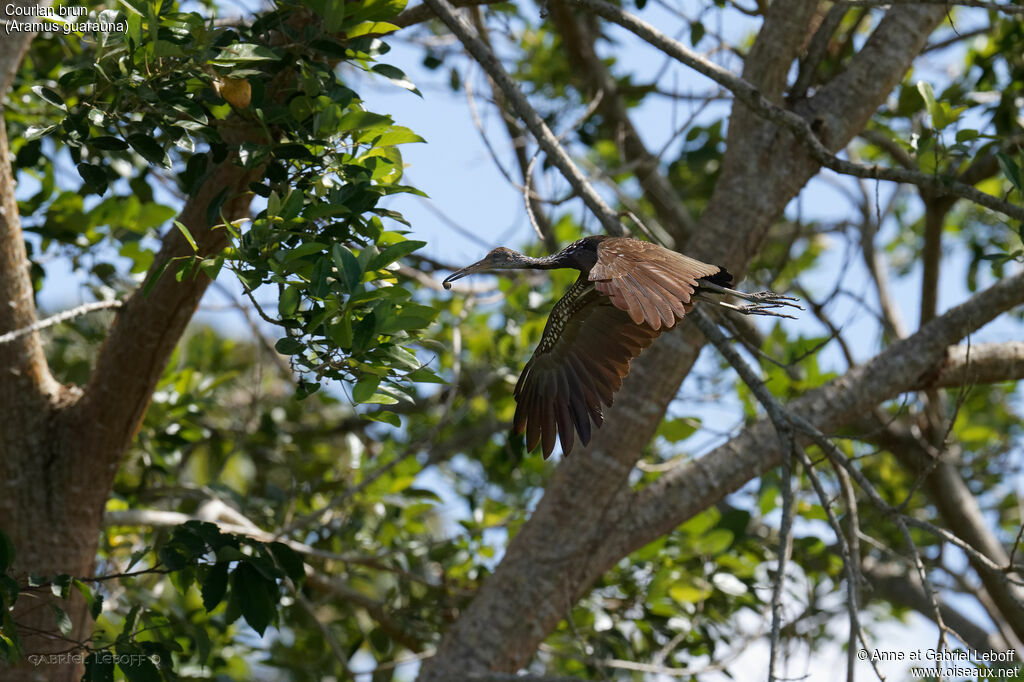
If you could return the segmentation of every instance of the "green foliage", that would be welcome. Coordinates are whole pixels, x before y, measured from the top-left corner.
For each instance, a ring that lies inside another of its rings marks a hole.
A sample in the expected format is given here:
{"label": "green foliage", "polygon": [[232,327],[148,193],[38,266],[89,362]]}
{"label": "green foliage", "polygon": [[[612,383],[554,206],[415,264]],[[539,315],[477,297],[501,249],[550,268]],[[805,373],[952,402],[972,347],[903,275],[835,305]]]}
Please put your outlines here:
{"label": "green foliage", "polygon": [[[142,273],[153,264],[150,238],[174,216],[174,211],[153,201],[147,178],[170,171],[184,197],[194,197],[224,163],[243,166],[254,180],[249,187],[266,205],[250,224],[226,224],[221,210],[230,197],[221,191],[205,211],[209,226],[229,233],[233,247],[225,253],[202,253],[191,228],[174,220],[194,255],[162,266],[146,285],[147,294],[158,276],[193,277],[200,271],[214,277],[225,263],[251,292],[265,285],[276,289],[281,301],[274,321],[282,328],[278,348],[302,376],[298,394],[307,395],[331,378],[364,386],[377,381],[374,392],[353,391],[354,401],[391,405],[412,399],[408,382],[437,380],[418,360],[410,344],[433,319],[434,311],[414,301],[393,272],[395,262],[424,244],[406,239],[401,215],[377,205],[386,195],[418,191],[403,185],[400,145],[424,141],[388,116],[367,111],[356,93],[344,82],[337,61],[416,91],[399,68],[376,61],[388,48],[376,36],[396,29],[385,21],[404,7],[402,2],[365,3],[354,13],[332,3],[304,6],[282,2],[250,26],[217,26],[211,19],[168,3],[159,5],[127,3],[118,18],[127,21],[129,32],[108,34],[98,46],[70,35],[59,41],[33,43],[33,59],[14,88],[19,104],[8,116],[14,135],[24,137],[15,147],[20,168],[40,179],[40,191],[20,206],[24,213],[45,216],[29,228],[43,236],[43,249],[59,243],[88,249],[104,241],[132,260],[131,273]],[[58,190],[43,142],[65,151],[83,179],[79,190]],[[117,270],[98,262],[92,271],[105,286],[118,285]],[[108,197],[99,202],[82,200],[92,194]]]}
{"label": "green foliage", "polygon": [[[391,116],[365,109],[353,73],[419,93],[402,70],[381,61],[401,3],[316,1],[275,6],[250,26],[229,26],[171,3],[122,5],[130,30],[96,47],[74,38],[35,43],[10,99],[7,113],[17,168],[33,189],[21,202],[35,260],[66,255],[95,289],[133,290],[154,261],[156,238],[169,232],[188,245],[188,256],[165,267],[164,278],[232,271],[256,297],[276,331],[255,324],[248,339],[230,339],[206,327],[191,330],[172,358],[114,483],[107,512],[156,508],[197,519],[174,527],[108,525],[99,544],[99,575],[137,574],[99,582],[57,575],[20,585],[8,576],[13,551],[0,533],[0,657],[23,656],[9,608],[29,590],[86,600],[95,627],[86,679],[251,679],[261,674],[296,680],[350,679],[358,661],[380,664],[374,679],[386,680],[408,655],[429,650],[472,597],[543,492],[555,468],[508,435],[516,376],[540,337],[548,310],[576,273],[502,278],[493,299],[412,292],[395,266],[402,258],[428,271],[433,267],[386,198],[415,191],[402,184],[402,145],[423,141]],[[675,641],[666,666],[722,655],[743,638],[741,618],[765,612],[776,565],[782,481],[775,470],[618,563],[550,636],[539,660],[547,673],[611,677],[595,660],[649,661]],[[945,85],[910,76],[870,126],[892,144],[860,143],[863,160],[890,164],[894,148],[908,155],[911,167],[948,178],[984,157],[996,168],[977,187],[1019,201],[1023,164],[1019,147],[1005,142],[1016,132],[1023,55],[1021,26],[996,17],[993,37],[971,43],[964,67]],[[1012,386],[991,386],[946,396],[960,410],[948,438],[962,448],[958,465],[1009,544],[1021,522],[1014,492],[998,485],[1015,468],[1021,434]],[[791,598],[804,609],[782,635],[813,649],[832,640],[847,586],[822,505],[798,478]],[[650,445],[630,481],[636,488],[658,480],[670,466],[698,455],[710,435],[725,437],[736,424],[697,415],[697,408],[719,403],[740,421],[762,414],[757,403],[722,362],[700,363]],[[586,89],[556,29],[516,5],[481,9],[507,26],[509,63],[556,131],[577,120]],[[840,240],[859,241],[847,228],[788,214],[768,235],[742,287],[790,290],[818,282]],[[842,370],[831,330],[762,325],[759,365],[770,391],[788,401],[824,384]],[[943,243],[970,256],[967,268],[943,271],[973,289],[1021,255],[1021,228],[961,202],[946,218]],[[701,118],[661,158],[678,199],[694,217],[704,209],[720,175],[727,121],[717,115]],[[250,171],[257,213],[250,224],[226,221],[222,193],[204,217],[226,235],[226,251],[204,253],[202,226],[181,222],[179,203],[197,195],[224,162]],[[886,498],[920,519],[935,519],[935,510],[895,451],[865,442],[856,430],[836,442]],[[110,318],[106,313],[57,327],[47,345],[54,374],[63,382],[84,384]],[[918,204],[902,195],[885,218],[886,258],[901,286],[920,261],[923,225]],[[636,193],[636,168],[622,162],[615,131],[597,112],[579,125],[570,143],[630,193]],[[842,72],[869,26],[871,13],[850,10],[811,81],[813,88]],[[639,112],[664,88],[607,59],[628,108]],[[902,548],[903,538],[877,509],[860,499],[861,524],[881,547]],[[841,499],[841,483],[815,448],[808,449],[829,495]],[[568,212],[552,216],[559,243],[578,238],[585,230]],[[463,64],[433,43],[424,63],[458,74]],[[908,395],[882,407],[893,421],[919,412],[918,398]],[[710,45],[714,23],[708,17],[688,23],[692,44]],[[945,550],[933,536],[912,531],[929,564]],[[856,338],[858,357],[889,341],[880,334]],[[212,519],[251,530],[257,539],[197,520]],[[299,402],[293,400],[292,369],[300,373]],[[871,612],[880,619],[901,610],[887,605]],[[57,601],[54,615],[66,628],[67,610]],[[816,301],[849,294],[813,290]],[[615,678],[642,680],[642,674],[616,671]],[[153,189],[166,176],[174,193]],[[62,161],[75,181],[54,170]]]}

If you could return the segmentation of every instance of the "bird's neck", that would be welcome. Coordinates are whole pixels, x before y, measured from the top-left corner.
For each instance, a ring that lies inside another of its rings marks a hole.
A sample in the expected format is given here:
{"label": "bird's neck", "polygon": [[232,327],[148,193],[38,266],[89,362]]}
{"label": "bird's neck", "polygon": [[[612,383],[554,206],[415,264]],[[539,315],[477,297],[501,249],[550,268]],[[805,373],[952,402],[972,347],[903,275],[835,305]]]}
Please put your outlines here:
{"label": "bird's neck", "polygon": [[529,265],[526,266],[533,269],[542,269],[546,270],[573,267],[569,260],[564,252],[560,252],[549,256],[538,258],[528,258]]}

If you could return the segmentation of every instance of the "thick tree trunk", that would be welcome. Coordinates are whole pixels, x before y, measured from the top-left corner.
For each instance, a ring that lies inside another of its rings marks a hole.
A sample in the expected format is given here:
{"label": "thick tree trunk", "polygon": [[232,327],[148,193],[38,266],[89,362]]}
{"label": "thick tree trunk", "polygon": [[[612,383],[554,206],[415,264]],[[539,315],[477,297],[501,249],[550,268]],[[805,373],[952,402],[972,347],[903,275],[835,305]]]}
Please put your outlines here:
{"label": "thick tree trunk", "polygon": [[[38,332],[0,345],[0,479],[5,487],[0,498],[0,528],[10,537],[16,550],[15,578],[26,587],[28,574],[92,576],[104,506],[120,462],[135,434],[168,359],[211,280],[199,271],[177,281],[169,271],[144,296],[139,289],[121,308],[101,350],[88,385],[83,389],[62,386],[50,374]],[[57,604],[48,587],[23,592],[13,613],[27,658],[19,665],[3,671],[4,680],[77,680],[82,675],[82,647],[91,638],[92,622],[83,599],[76,592],[69,602],[58,602],[71,619],[72,632],[61,635],[51,603]],[[36,319],[29,265],[20,226],[5,129],[0,132],[0,189],[4,206],[0,221],[0,333],[28,328]],[[196,238],[200,254],[215,254],[225,247],[227,230],[211,230],[205,213],[212,199],[227,188],[229,198],[222,209],[229,220],[247,214],[250,197],[246,189],[253,175],[228,160],[213,170],[199,192],[187,202],[179,218]],[[192,249],[177,229],[168,232],[150,273],[151,278],[168,259],[192,255]],[[72,651],[76,657],[50,655]]]}
{"label": "thick tree trunk", "polygon": [[[75,399],[76,392],[60,385],[49,373],[39,335],[32,334],[0,346],[0,480],[4,485],[0,498],[0,527],[10,538],[16,550],[14,577],[25,586],[28,574],[68,573],[87,576],[93,563],[102,507],[93,509],[79,492],[82,481],[75,481],[64,454],[61,435],[53,425],[64,407]],[[36,321],[32,286],[16,202],[6,129],[0,129],[0,193],[3,199],[0,226],[0,332],[24,328]],[[48,654],[69,650],[69,642],[60,639],[54,612],[50,607],[51,594],[48,588],[20,596],[13,615],[20,628],[21,639],[27,653]],[[24,664],[18,669],[5,671],[4,679],[48,680],[71,679],[81,675],[76,665],[56,666]],[[77,639],[89,637],[83,600],[72,600],[70,615],[73,627],[70,637]]]}

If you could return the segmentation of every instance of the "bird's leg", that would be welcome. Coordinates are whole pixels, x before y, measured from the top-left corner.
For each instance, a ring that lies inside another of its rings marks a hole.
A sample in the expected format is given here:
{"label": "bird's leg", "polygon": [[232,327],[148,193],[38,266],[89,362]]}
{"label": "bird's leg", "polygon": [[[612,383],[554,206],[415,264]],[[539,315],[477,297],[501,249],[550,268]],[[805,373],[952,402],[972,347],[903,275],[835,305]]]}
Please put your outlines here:
{"label": "bird's leg", "polygon": [[751,302],[751,305],[739,306],[717,300],[717,304],[746,315],[760,315],[782,317],[796,319],[792,316],[775,311],[776,308],[787,307],[803,310],[803,307],[796,303],[799,299],[769,291],[763,291],[752,293],[748,293],[721,286],[708,281],[700,281],[699,288],[705,290],[726,295],[730,295]]}

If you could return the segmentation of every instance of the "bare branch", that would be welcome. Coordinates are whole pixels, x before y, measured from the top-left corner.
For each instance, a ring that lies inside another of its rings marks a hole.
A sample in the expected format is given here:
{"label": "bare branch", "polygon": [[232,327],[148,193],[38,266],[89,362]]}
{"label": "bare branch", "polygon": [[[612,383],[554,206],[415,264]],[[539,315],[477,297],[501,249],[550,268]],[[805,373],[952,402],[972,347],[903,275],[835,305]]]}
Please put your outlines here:
{"label": "bare branch", "polygon": [[[400,27],[406,27],[426,21],[436,17],[436,15],[428,4],[424,3],[405,10],[388,22]],[[495,4],[504,0],[452,0],[451,4],[455,7],[467,7],[491,4]]]}
{"label": "bare branch", "polygon": [[531,106],[525,96],[506,71],[492,51],[474,34],[473,29],[454,13],[452,6],[447,0],[424,0],[438,16],[448,26],[503,93],[519,116],[555,165],[609,234],[620,235],[624,232],[616,214],[592,188],[535,109]]}
{"label": "bare branch", "polygon": [[9,332],[0,335],[0,345],[9,343],[27,335],[95,311],[121,307],[123,301],[115,300],[102,301],[87,303],[62,312],[45,319],[37,321],[26,327]]}
{"label": "bare branch", "polygon": [[[872,595],[915,610],[929,618],[933,617],[930,601],[921,587],[920,581],[913,578],[894,565],[882,564],[869,559],[862,568],[865,578],[870,582]],[[1003,638],[995,634],[991,634],[962,614],[962,610],[940,601],[939,608],[943,618],[964,644],[977,651],[992,651],[1005,650],[1008,646]]]}
{"label": "bare branch", "polygon": [[[769,668],[769,681],[776,680],[775,665],[778,653],[781,622],[781,595],[785,577],[785,560],[788,554],[793,510],[790,486],[791,472],[787,453],[792,453],[801,463],[810,480],[839,543],[846,576],[849,599],[848,610],[851,625],[850,640],[851,648],[858,637],[867,646],[859,621],[858,611],[859,549],[854,550],[834,513],[831,502],[809,458],[800,446],[795,443],[793,431],[795,423],[793,418],[767,389],[764,383],[730,345],[721,332],[701,309],[695,309],[691,314],[696,324],[704,335],[727,360],[768,413],[779,439],[783,472],[783,504],[780,528],[780,550],[777,575],[773,583],[771,649]],[[853,678],[854,657],[850,657],[848,667],[848,680]],[[856,538],[856,513],[851,535]],[[845,491],[849,500],[853,498],[852,489]],[[941,615],[936,612],[936,620],[941,625]],[[906,540],[910,543],[909,533],[905,533]],[[928,579],[922,571],[922,580]],[[850,508],[856,509],[854,501]],[[920,556],[915,558],[920,565]]]}
{"label": "bare branch", "polygon": [[1024,208],[980,191],[951,177],[932,175],[907,169],[860,165],[840,158],[829,152],[810,122],[796,113],[780,107],[764,97],[754,85],[704,58],[641,20],[602,0],[569,0],[592,11],[632,32],[647,42],[733,92],[737,99],[766,119],[792,132],[816,162],[836,172],[857,177],[913,184],[937,196],[951,195],[967,199],[992,210],[1019,220],[1024,220]]}
{"label": "bare branch", "polygon": [[596,52],[596,33],[585,18],[577,17],[563,0],[558,0],[549,4],[551,18],[561,34],[573,72],[591,94],[598,93],[603,95],[599,109],[604,121],[605,134],[616,143],[623,161],[636,167],[634,172],[646,198],[654,208],[660,222],[667,228],[675,242],[681,243],[695,227],[693,219],[685,209],[680,197],[659,168],[658,160],[646,147],[629,115],[617,82]]}
{"label": "bare branch", "polygon": [[[914,387],[944,358],[947,346],[980,327],[1005,311],[1024,303],[1024,276],[1024,271],[1001,281],[941,315],[913,335],[888,347],[868,363],[854,368],[842,377],[818,389],[810,391],[788,405],[789,412],[803,417],[822,430],[830,430],[861,412]],[[770,438],[770,424],[763,420],[746,429],[736,437],[697,460],[688,461],[637,493],[629,506],[629,513],[614,532],[606,527],[603,532],[607,540],[599,556],[590,556],[595,565],[613,561],[659,537],[707,506],[778,463],[780,454]]]}
{"label": "bare branch", "polygon": [[1005,342],[1001,343],[973,344],[969,347],[965,345],[949,347],[945,360],[936,375],[927,377],[914,388],[951,387],[974,384],[994,383],[1024,379],[1024,342]]}
{"label": "bare branch", "polygon": [[927,4],[942,5],[946,7],[958,6],[976,8],[1002,12],[1009,14],[1024,14],[1024,6],[1001,3],[984,0],[841,0],[840,4],[853,7],[889,7],[902,4]]}

